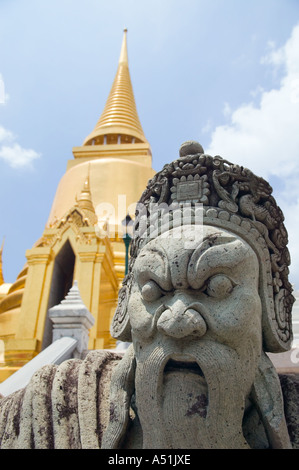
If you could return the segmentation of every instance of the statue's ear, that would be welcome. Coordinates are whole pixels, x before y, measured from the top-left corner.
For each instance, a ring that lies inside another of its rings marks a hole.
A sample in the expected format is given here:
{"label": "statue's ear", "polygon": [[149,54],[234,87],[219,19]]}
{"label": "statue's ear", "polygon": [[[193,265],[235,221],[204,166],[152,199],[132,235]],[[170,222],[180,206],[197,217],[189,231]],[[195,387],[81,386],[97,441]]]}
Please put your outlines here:
{"label": "statue's ear", "polygon": [[111,336],[116,339],[121,341],[128,342],[132,342],[131,329],[128,312],[128,305],[130,293],[130,287],[131,283],[129,282],[123,285],[119,292],[118,299],[118,304],[112,322],[110,330]]}
{"label": "statue's ear", "polygon": [[271,448],[276,449],[292,449],[285,419],[282,392],[279,379],[275,369],[271,361],[263,351],[251,393],[251,397],[255,403],[259,414],[264,426]]}

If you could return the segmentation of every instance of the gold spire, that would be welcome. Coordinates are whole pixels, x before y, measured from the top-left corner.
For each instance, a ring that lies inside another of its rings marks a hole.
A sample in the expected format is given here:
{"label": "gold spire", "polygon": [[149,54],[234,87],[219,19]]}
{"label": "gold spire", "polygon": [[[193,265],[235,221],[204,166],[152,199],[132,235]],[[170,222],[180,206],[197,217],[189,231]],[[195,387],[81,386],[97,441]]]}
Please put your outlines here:
{"label": "gold spire", "polygon": [[121,63],[125,63],[128,67],[128,61],[127,44],[127,29],[124,29],[124,35],[123,40],[120,57],[119,60],[119,64]]}
{"label": "gold spire", "polygon": [[147,143],[138,115],[128,65],[127,42],[127,30],[125,28],[117,72],[109,95],[103,112],[94,130],[84,141],[84,145],[99,144],[136,143]]}
{"label": "gold spire", "polygon": [[2,256],[4,243],[4,239],[3,238],[2,245],[0,251],[0,285],[4,284],[3,270],[2,267]]}
{"label": "gold spire", "polygon": [[90,188],[89,179],[89,168],[88,170],[88,174],[84,182],[84,184],[79,197],[77,198],[76,196],[76,205],[82,209],[90,212],[95,213],[94,207],[92,201]]}

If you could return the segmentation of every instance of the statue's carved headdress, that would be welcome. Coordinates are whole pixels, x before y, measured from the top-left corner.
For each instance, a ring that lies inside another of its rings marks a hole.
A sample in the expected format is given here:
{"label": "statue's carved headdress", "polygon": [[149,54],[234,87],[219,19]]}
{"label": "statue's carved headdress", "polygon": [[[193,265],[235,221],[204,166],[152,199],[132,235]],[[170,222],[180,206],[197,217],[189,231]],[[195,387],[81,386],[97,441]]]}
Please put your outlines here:
{"label": "statue's carved headdress", "polygon": [[[294,300],[291,286],[288,280],[290,258],[287,246],[288,240],[283,214],[272,195],[272,187],[262,178],[258,177],[246,168],[231,163],[218,156],[213,157],[204,153],[201,145],[190,140],[180,147],[180,158],[167,165],[150,180],[137,206],[135,224],[136,235],[132,241],[129,270],[119,294],[119,303],[112,323],[111,332],[112,336],[123,341],[131,341],[131,336],[127,307],[132,279],[132,267],[139,251],[148,240],[149,232],[153,233],[153,220],[149,216],[151,203],[161,207],[172,204],[177,210],[189,203],[191,214],[191,223],[196,223],[196,208],[201,203],[203,208],[203,224],[225,229],[238,235],[250,245],[258,257],[260,268],[259,289],[263,311],[263,329],[264,351],[279,352],[289,350],[292,340],[291,311]],[[163,229],[163,209],[160,210],[155,220],[158,236]],[[172,229],[175,211],[167,213],[168,227]]]}

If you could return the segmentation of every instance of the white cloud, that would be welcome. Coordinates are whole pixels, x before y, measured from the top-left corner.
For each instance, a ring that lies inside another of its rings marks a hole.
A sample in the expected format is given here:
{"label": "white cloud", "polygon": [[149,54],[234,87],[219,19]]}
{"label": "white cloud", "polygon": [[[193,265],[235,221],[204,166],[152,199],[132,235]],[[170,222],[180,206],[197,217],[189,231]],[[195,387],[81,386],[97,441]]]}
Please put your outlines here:
{"label": "white cloud", "polygon": [[277,67],[283,67],[283,75],[279,88],[268,91],[261,90],[259,105],[256,106],[250,102],[232,111],[230,116],[227,112],[228,123],[215,128],[211,135],[211,142],[206,152],[212,155],[220,154],[224,158],[249,168],[257,174],[267,179],[274,175],[284,183],[285,190],[273,193],[284,212],[290,241],[289,246],[292,255],[291,280],[299,289],[299,246],[298,242],[299,220],[299,65],[299,24],[293,30],[290,38],[283,47],[276,49],[274,44],[270,44],[269,53],[262,59],[262,63],[277,70]]}
{"label": "white cloud", "polygon": [[268,51],[269,51],[266,55],[262,57],[260,62],[263,64],[270,64],[275,66],[279,66],[283,64],[285,61],[285,51],[284,47],[283,47],[279,49],[276,48],[275,42],[272,41],[268,41]]}
{"label": "white cloud", "polygon": [[23,149],[20,145],[16,143],[11,146],[2,146],[0,149],[0,157],[5,161],[13,168],[18,168],[26,166],[30,166],[33,161],[41,156],[38,153],[31,149]]}
{"label": "white cloud", "polygon": [[[40,157],[40,154],[31,149],[25,149],[20,146],[16,141],[16,137],[11,131],[6,129],[0,125],[0,159],[4,160],[7,163],[13,168],[18,168],[31,166],[32,162],[36,159]],[[5,92],[5,87],[3,78],[0,72],[0,104],[5,105],[9,99],[9,95]]]}
{"label": "white cloud", "polygon": [[6,129],[2,126],[0,126],[0,145],[1,143],[0,152],[0,159],[4,160],[7,163],[13,168],[18,168],[27,167],[31,166],[32,162],[36,159],[40,157],[40,154],[35,151],[31,149],[26,149],[22,148],[19,144],[15,142],[16,138],[14,134],[10,131]]}

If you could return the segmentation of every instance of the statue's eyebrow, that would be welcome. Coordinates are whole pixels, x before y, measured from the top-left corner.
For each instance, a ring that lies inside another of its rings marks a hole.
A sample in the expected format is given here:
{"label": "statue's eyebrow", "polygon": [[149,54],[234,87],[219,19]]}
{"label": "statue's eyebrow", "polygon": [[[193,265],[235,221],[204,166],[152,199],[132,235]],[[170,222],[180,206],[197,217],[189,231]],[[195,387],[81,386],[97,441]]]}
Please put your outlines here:
{"label": "statue's eyebrow", "polygon": [[[190,286],[195,289],[199,289],[210,275],[211,271],[219,270],[219,272],[224,268],[232,269],[243,261],[248,256],[249,248],[240,240],[233,237],[216,237],[211,243],[211,239],[207,239],[193,252],[188,265],[187,275]],[[229,247],[229,256],[224,256],[228,250]]]}
{"label": "statue's eyebrow", "polygon": [[[143,285],[150,280],[153,280],[158,283],[161,288],[167,291],[171,291],[172,287],[170,272],[169,267],[169,262],[166,253],[162,247],[157,248],[151,247],[150,249],[146,249],[144,253],[140,253],[135,263],[135,273],[138,284],[142,286]],[[155,264],[151,261],[155,258]]]}

